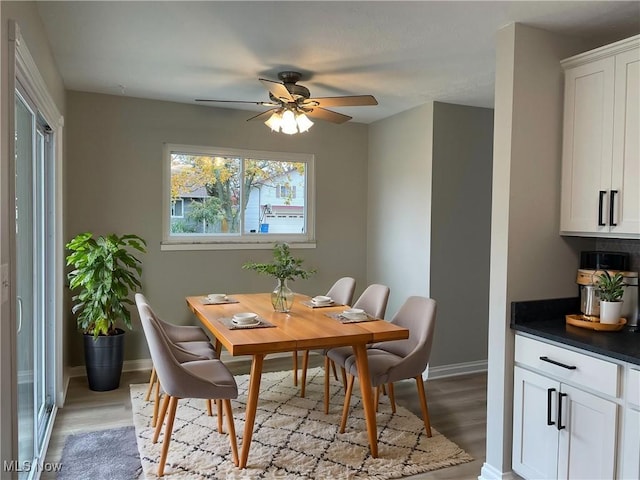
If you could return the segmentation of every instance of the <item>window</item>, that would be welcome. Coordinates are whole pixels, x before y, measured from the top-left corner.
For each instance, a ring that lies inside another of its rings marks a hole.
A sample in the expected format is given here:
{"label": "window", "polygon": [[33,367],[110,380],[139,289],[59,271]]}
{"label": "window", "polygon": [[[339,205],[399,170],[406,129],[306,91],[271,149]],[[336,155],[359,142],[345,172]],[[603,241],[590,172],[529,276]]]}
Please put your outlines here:
{"label": "window", "polygon": [[183,218],[184,216],[183,212],[184,210],[184,199],[180,198],[175,198],[177,199],[172,199],[171,204],[171,217],[174,218]]}
{"label": "window", "polygon": [[276,194],[277,198],[292,199],[296,197],[296,185],[291,185],[285,184],[283,185],[278,185],[276,188]]}
{"label": "window", "polygon": [[263,243],[269,245],[276,241],[286,241],[290,243],[312,243],[314,239],[313,210],[313,155],[255,151],[235,149],[178,145],[165,145],[164,232],[163,249],[186,248],[201,248],[205,244],[217,249],[221,244],[252,245]]}

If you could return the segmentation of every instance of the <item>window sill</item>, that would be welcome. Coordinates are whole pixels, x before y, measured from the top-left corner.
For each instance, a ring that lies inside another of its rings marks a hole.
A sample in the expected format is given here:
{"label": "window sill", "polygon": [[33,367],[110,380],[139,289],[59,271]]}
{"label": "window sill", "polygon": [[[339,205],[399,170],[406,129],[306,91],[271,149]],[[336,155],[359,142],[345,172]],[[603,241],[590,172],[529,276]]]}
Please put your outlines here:
{"label": "window sill", "polygon": [[[164,243],[166,242],[161,243],[161,251],[195,251],[218,250],[272,250],[274,243],[278,242],[274,239],[274,242],[264,243]],[[316,242],[302,242],[298,243],[294,242],[287,242],[292,249],[316,249]]]}

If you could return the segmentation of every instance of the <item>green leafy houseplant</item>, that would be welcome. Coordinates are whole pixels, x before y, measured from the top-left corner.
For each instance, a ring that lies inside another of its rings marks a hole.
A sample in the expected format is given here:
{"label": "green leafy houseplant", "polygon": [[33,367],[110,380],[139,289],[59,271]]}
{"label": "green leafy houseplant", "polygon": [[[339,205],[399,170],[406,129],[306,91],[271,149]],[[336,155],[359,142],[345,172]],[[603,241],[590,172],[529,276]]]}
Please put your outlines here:
{"label": "green leafy houseplant", "polygon": [[66,258],[67,266],[73,266],[73,270],[69,272],[67,276],[71,290],[76,290],[77,294],[72,297],[73,304],[72,312],[77,315],[77,325],[84,333],[93,335],[94,339],[101,335],[112,335],[116,333],[115,323],[120,319],[128,329],[132,329],[130,313],[126,305],[133,305],[133,301],[129,298],[131,292],[140,287],[141,261],[131,253],[130,249],[145,253],[146,242],[137,235],[126,235],[120,236],[113,234],[94,238],[92,233],[82,233],[73,238],[65,247],[70,253]]}
{"label": "green leafy houseplant", "polygon": [[303,259],[299,258],[294,258],[291,254],[289,245],[285,243],[275,243],[273,251],[274,261],[269,263],[262,263],[248,262],[244,264],[242,268],[251,270],[274,277],[278,280],[278,285],[272,294],[272,303],[275,310],[282,312],[288,312],[292,305],[294,293],[288,288],[287,280],[293,281],[297,278],[307,279],[315,272],[315,269],[306,270],[302,267]]}
{"label": "green leafy houseplant", "polygon": [[624,279],[620,271],[612,275],[607,271],[605,269],[602,274],[598,278],[598,283],[599,297],[601,301],[612,302],[617,302],[621,300],[624,294]]}

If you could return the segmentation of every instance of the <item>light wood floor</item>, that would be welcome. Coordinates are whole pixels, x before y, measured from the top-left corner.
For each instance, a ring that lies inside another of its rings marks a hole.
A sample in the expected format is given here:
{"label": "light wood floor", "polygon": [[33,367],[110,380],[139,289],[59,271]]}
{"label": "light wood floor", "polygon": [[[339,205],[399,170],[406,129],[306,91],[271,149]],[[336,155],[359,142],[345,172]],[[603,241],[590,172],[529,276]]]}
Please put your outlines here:
{"label": "light wood floor", "polygon": [[[456,443],[474,458],[473,462],[411,477],[412,480],[425,479],[477,479],[485,459],[486,399],[486,373],[475,374],[427,381],[426,391],[432,424],[437,430]],[[133,425],[129,388],[130,384],[148,382],[149,371],[123,373],[120,389],[108,392],[91,392],[84,377],[71,378],[65,405],[57,414],[46,458],[47,463],[59,461],[66,437],[71,434]],[[421,417],[420,407],[414,380],[395,383],[396,402]],[[265,359],[264,371],[291,369],[291,356]],[[235,360],[226,363],[233,374],[247,374],[250,365],[248,360]],[[321,356],[311,355],[310,366],[321,366]],[[42,479],[54,478],[43,474]]]}

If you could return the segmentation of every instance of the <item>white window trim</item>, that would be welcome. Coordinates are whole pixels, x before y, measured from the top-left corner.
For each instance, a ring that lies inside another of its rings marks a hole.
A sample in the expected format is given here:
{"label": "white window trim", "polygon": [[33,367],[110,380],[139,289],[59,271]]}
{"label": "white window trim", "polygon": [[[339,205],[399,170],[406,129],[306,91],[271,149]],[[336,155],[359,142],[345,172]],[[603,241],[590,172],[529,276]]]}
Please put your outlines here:
{"label": "white window trim", "polygon": [[[286,242],[293,248],[315,248],[315,175],[314,171],[315,155],[307,153],[277,152],[231,148],[174,144],[164,143],[163,148],[163,187],[162,191],[163,199],[163,227],[161,251],[198,250],[230,250],[271,249],[276,242]],[[305,202],[305,212],[307,219],[307,232],[303,234],[250,234],[242,233],[233,237],[217,238],[209,235],[182,237],[178,235],[170,235],[171,215],[170,195],[171,169],[170,154],[176,151],[188,154],[206,154],[246,158],[255,158],[274,161],[301,162],[306,163]]]}

